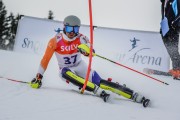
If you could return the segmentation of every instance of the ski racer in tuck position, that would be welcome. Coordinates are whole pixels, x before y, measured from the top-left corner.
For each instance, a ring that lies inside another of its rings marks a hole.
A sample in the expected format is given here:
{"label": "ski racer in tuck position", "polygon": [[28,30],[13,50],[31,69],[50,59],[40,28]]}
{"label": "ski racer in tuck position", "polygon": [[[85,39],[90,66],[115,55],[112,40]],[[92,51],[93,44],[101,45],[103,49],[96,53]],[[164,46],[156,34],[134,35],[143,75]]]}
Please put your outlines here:
{"label": "ski racer in tuck position", "polygon": [[[80,88],[82,88],[85,82],[86,73],[87,67],[86,63],[82,60],[81,55],[82,54],[85,56],[89,56],[90,48],[89,49],[90,44],[88,38],[79,32],[80,26],[81,26],[81,22],[79,18],[73,15],[70,15],[65,18],[63,22],[64,25],[63,32],[58,34],[50,40],[48,44],[44,55],[40,63],[40,65],[37,73],[35,78],[31,81],[31,87],[34,88],[40,88],[42,84],[42,80],[44,72],[46,71],[48,64],[53,54],[55,53],[59,66],[60,72],[59,71],[59,76],[65,81],[73,84]],[[101,97],[106,102],[111,94],[107,94],[107,90],[109,90],[126,98],[138,103],[142,103],[144,107],[148,106],[149,101],[150,100],[145,98],[145,97],[130,89],[125,86],[106,80],[102,79],[98,73],[94,70],[91,69],[88,81],[86,88],[86,90],[92,92],[96,95]]]}

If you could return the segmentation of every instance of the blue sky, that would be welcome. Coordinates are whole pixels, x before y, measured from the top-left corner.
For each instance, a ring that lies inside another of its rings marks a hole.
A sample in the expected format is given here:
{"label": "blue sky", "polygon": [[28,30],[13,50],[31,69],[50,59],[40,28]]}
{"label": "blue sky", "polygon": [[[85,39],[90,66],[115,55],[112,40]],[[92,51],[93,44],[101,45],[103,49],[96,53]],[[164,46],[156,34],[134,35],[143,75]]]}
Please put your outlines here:
{"label": "blue sky", "polygon": [[[103,0],[92,0],[93,12],[93,21],[94,25],[104,27],[118,28],[129,29],[137,30],[154,31],[159,31],[161,15],[160,17],[160,1],[158,0]],[[89,23],[89,17],[88,0],[3,0],[4,3],[8,12],[12,12],[15,14],[20,13],[18,14],[23,14],[29,16],[44,18],[48,16],[48,11],[51,10],[54,12],[55,20],[61,21],[68,15],[72,14],[76,15],[81,19],[82,23],[88,25]]]}

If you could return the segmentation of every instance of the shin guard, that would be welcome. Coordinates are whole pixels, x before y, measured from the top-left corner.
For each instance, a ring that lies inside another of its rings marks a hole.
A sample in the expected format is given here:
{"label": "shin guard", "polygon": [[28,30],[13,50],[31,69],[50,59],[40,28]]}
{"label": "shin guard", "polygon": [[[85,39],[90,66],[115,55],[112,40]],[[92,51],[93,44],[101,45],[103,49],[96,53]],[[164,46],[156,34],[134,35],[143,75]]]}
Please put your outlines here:
{"label": "shin guard", "polygon": [[130,89],[126,87],[112,82],[104,80],[101,80],[100,85],[101,88],[107,90],[109,90],[117,94],[121,95],[126,98],[131,99],[133,95],[133,90]]}
{"label": "shin guard", "polygon": [[[78,76],[69,69],[67,68],[63,68],[62,73],[62,77],[70,82],[75,85],[81,88],[82,88],[85,82],[85,79],[79,76]],[[96,86],[95,85],[94,83],[88,81],[87,83],[86,90],[88,91],[92,91],[93,92],[94,91]]]}

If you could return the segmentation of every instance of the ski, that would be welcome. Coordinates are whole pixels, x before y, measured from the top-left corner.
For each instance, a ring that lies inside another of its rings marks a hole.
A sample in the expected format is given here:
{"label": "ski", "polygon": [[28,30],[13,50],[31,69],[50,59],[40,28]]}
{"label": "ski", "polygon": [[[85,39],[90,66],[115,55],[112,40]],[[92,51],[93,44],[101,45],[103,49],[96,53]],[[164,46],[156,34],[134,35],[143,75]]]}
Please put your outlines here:
{"label": "ski", "polygon": [[174,80],[180,80],[179,78],[174,77],[168,72],[166,72],[158,70],[148,68],[144,68],[143,71],[144,73],[149,74],[159,75],[168,76],[172,76]]}
{"label": "ski", "polygon": [[[130,98],[128,98],[130,101],[144,105],[142,106],[144,107],[148,107],[150,102],[150,99],[147,99],[143,96],[137,93],[126,87],[126,84],[121,85],[117,82],[112,82],[112,79],[109,80],[109,78],[106,82],[106,80],[102,80],[101,83],[101,88],[106,90],[111,89],[111,93],[112,92],[116,94],[121,96],[121,92],[124,91],[126,91],[127,95],[128,93],[131,94],[132,94]],[[103,92],[100,95],[101,99],[102,97],[104,101],[105,102],[109,101],[110,95],[111,94],[107,94],[105,91],[101,91]]]}
{"label": "ski", "polygon": [[148,68],[144,68],[143,71],[144,73],[149,74],[159,75],[168,76],[173,76],[168,72],[162,71]]}

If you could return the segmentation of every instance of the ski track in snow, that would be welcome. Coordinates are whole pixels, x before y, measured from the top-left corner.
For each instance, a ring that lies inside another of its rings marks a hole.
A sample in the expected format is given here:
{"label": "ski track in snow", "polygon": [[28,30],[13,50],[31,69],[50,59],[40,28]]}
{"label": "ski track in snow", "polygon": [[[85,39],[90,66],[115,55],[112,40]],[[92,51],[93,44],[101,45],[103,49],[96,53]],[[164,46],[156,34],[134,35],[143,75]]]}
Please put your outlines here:
{"label": "ski track in snow", "polygon": [[[53,58],[50,62],[47,70],[44,75],[42,89],[33,89],[27,84],[19,83],[8,80],[4,78],[0,78],[0,120],[58,120],[56,119],[65,120],[100,120],[98,119],[107,120],[120,120],[118,119],[127,120],[180,120],[180,113],[179,115],[180,108],[180,93],[179,95],[180,87],[180,81],[173,80],[171,77],[153,75],[153,77],[157,78],[170,84],[169,86],[163,84],[141,75],[117,66],[101,59],[93,58],[93,68],[100,73],[99,74],[105,78],[112,77],[113,81],[117,81],[122,84],[126,84],[130,88],[141,93],[146,97],[151,99],[151,104],[149,108],[145,108],[140,104],[132,102],[131,101],[110,92],[111,96],[109,103],[104,103],[102,99],[86,91],[84,94],[80,94],[78,88],[68,84],[61,80],[58,75],[58,68],[56,60],[53,55]],[[35,75],[39,65],[42,56],[32,55],[20,53],[11,52],[0,50],[1,57],[0,68],[0,76],[29,82]],[[106,66],[101,66],[102,64],[106,64]],[[86,58],[83,59],[87,60]]]}

